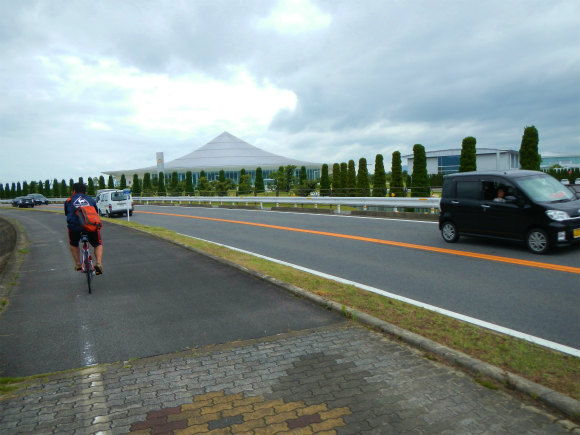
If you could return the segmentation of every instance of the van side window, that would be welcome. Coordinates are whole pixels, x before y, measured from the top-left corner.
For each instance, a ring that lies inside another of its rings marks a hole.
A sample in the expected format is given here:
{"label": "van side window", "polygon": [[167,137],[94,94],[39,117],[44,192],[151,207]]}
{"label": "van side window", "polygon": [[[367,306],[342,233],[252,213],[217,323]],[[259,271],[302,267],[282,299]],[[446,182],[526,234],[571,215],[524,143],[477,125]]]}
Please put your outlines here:
{"label": "van side window", "polygon": [[499,183],[495,181],[485,181],[481,184],[483,184],[483,199],[487,201],[492,201],[496,198],[498,189],[499,187]]}
{"label": "van side window", "polygon": [[515,188],[511,185],[505,182],[496,180],[494,181],[482,181],[483,191],[483,199],[487,201],[493,201],[497,197],[498,191],[501,188],[504,192],[504,197],[509,196],[515,196],[516,192]]}
{"label": "van side window", "polygon": [[481,182],[477,181],[457,181],[457,199],[468,199],[479,200],[481,197]]}

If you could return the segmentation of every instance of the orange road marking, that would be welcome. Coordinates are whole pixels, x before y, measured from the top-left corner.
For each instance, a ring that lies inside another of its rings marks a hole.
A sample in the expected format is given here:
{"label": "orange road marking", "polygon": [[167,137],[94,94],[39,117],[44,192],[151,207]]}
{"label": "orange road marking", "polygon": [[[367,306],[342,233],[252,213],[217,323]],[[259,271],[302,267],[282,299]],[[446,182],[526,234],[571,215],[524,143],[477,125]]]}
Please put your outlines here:
{"label": "orange road marking", "polygon": [[237,224],[253,226],[273,229],[296,232],[320,235],[367,242],[387,245],[427,251],[467,257],[532,267],[579,274],[580,274],[580,268],[568,266],[504,257],[493,255],[483,254],[422,245],[358,236],[336,233],[288,227],[260,223],[256,223],[225,219],[177,214],[143,211],[134,211],[134,213],[138,213],[179,217]]}

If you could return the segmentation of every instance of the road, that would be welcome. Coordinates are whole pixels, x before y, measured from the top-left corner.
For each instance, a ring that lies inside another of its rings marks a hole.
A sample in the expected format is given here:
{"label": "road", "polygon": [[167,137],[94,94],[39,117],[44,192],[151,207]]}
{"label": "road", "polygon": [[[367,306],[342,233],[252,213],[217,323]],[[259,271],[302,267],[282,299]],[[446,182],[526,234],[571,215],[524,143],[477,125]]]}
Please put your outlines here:
{"label": "road", "polygon": [[93,293],[89,296],[84,275],[74,271],[69,252],[64,215],[33,210],[15,210],[0,207],[0,215],[16,219],[24,228],[30,241],[25,259],[21,267],[19,281],[10,298],[10,304],[0,317],[0,376],[25,376],[169,353],[191,348],[314,328],[344,322],[343,318],[298,298],[264,281],[180,247],[114,224],[105,224],[102,231],[104,244],[104,275],[95,277]]}
{"label": "road", "polygon": [[263,211],[189,207],[139,206],[132,218],[135,222],[168,228],[180,233],[231,246],[356,282],[567,346],[580,350],[580,259],[578,245],[553,251],[550,255],[538,256],[530,253],[520,244],[463,237],[458,244],[446,244],[441,238],[436,223],[428,222]]}

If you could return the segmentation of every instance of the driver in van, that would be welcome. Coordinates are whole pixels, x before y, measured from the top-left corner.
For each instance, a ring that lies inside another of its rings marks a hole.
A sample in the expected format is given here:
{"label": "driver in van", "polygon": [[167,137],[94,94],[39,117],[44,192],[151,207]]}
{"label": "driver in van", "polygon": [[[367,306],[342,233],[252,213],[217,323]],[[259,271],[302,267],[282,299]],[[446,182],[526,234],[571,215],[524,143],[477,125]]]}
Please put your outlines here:
{"label": "driver in van", "polygon": [[505,193],[503,188],[501,187],[500,186],[497,190],[497,195],[495,199],[494,198],[494,202],[506,202],[505,197]]}

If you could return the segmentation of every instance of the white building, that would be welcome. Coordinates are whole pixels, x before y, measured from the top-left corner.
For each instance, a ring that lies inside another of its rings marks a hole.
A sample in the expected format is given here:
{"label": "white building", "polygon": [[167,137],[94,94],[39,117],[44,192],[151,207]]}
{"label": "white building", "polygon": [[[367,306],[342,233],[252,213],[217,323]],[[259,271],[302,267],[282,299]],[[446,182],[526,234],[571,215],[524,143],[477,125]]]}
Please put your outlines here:
{"label": "white building", "polygon": [[[515,169],[519,169],[519,152],[514,150],[486,148],[476,148],[476,160],[477,170],[494,170]],[[446,174],[458,172],[460,162],[461,148],[451,149],[432,151],[426,152],[428,174]],[[414,156],[411,154],[402,157],[407,159],[407,165],[409,174],[413,173],[413,164]]]}

